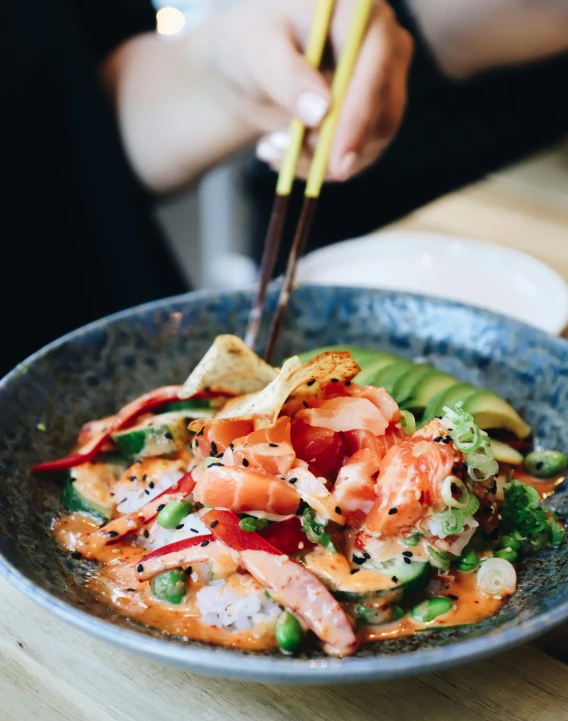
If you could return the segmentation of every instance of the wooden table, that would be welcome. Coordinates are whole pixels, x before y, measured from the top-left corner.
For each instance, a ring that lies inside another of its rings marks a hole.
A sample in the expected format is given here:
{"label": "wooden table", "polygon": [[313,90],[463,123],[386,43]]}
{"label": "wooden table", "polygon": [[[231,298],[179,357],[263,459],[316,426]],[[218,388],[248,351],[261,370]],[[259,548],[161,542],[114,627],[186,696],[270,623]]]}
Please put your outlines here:
{"label": "wooden table", "polygon": [[[562,721],[568,718],[568,668],[561,659],[568,661],[568,629],[560,629],[534,645],[522,647],[506,654],[454,670],[391,683],[341,687],[297,688],[250,684],[207,678],[163,667],[98,642],[45,613],[0,578],[0,721],[173,721],[185,719],[204,721],[358,720],[389,721]],[[536,255],[568,277],[568,205],[541,192],[531,192],[529,185],[504,175],[441,200],[399,223],[400,227],[467,235],[510,245]]]}

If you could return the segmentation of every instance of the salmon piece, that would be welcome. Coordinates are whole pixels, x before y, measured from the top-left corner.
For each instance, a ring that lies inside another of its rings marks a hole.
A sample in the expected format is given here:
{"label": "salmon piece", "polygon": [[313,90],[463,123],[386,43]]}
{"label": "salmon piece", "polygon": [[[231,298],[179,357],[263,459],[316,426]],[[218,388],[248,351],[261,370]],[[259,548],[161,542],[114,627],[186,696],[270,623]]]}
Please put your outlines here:
{"label": "salmon piece", "polygon": [[254,428],[253,422],[248,420],[228,420],[224,422],[210,423],[204,423],[202,430],[196,433],[193,444],[194,453],[197,458],[201,460],[210,456],[216,456],[223,453],[236,438],[240,438],[252,432]]}
{"label": "salmon piece", "polygon": [[224,454],[223,464],[233,466],[242,466],[245,460],[251,469],[261,470],[274,475],[283,476],[291,469],[294,463],[296,456],[291,440],[291,420],[287,417],[282,417],[270,428],[256,430],[246,436],[234,440]]}
{"label": "salmon piece", "polygon": [[351,655],[356,650],[357,641],[352,625],[342,607],[320,581],[302,565],[283,555],[279,556],[262,550],[243,550],[241,554],[241,562],[249,573],[260,583],[268,589],[277,602],[294,613],[297,617],[323,641],[326,653],[337,656]]}
{"label": "salmon piece", "polygon": [[193,495],[195,500],[203,504],[219,508],[229,509],[236,513],[242,513],[250,511],[260,511],[280,515],[289,515],[294,514],[298,508],[301,498],[291,485],[261,470],[250,470],[246,468],[233,466],[213,466],[204,471],[197,483]]}
{"label": "salmon piece", "polygon": [[340,507],[346,523],[353,527],[360,527],[376,501],[376,475],[379,470],[380,462],[370,449],[363,449],[356,452],[344,465],[339,472],[332,495],[335,504]]}
{"label": "salmon piece", "polygon": [[297,418],[313,426],[326,428],[338,432],[345,432],[355,430],[367,430],[378,436],[384,434],[389,424],[388,420],[378,408],[369,400],[365,398],[337,397],[326,401],[318,408],[301,410],[296,414]]}
{"label": "salmon piece", "polygon": [[365,529],[372,533],[380,533],[384,536],[399,535],[412,529],[421,519],[432,505],[445,505],[441,496],[442,483],[446,476],[451,475],[455,464],[462,462],[462,455],[451,443],[435,442],[434,438],[447,436],[447,430],[435,419],[397,446],[393,446],[381,462],[377,487],[377,498],[365,521]]}
{"label": "salmon piece", "polygon": [[367,449],[372,452],[378,464],[384,458],[392,446],[401,444],[403,440],[408,439],[408,435],[403,431],[391,425],[387,430],[384,435],[376,436],[369,431],[357,430],[343,433],[342,436],[346,449],[350,455],[354,455],[359,450]]}
{"label": "salmon piece", "polygon": [[383,414],[389,422],[398,422],[400,419],[400,411],[397,403],[384,388],[380,388],[371,385],[361,386],[351,381],[342,383],[331,383],[324,389],[323,394],[324,399],[329,399],[339,397],[343,397],[364,398],[372,402]]}

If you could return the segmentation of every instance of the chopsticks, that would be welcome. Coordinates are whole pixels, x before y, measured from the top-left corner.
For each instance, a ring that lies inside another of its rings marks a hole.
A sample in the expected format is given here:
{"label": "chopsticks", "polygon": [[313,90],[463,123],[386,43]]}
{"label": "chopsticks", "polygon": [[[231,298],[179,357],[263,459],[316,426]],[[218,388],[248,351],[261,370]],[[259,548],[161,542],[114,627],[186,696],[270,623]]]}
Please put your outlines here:
{"label": "chopsticks", "polygon": [[[337,67],[331,89],[332,107],[322,124],[306,186],[303,206],[291,249],[265,352],[265,361],[271,362],[291,293],[299,260],[303,254],[314,220],[319,196],[324,182],[334,137],[341,111],[374,4],[374,0],[359,0],[349,29],[348,37]],[[291,142],[279,176],[274,206],[263,255],[258,293],[250,316],[245,341],[253,350],[257,339],[267,294],[267,288],[271,278],[287,213],[288,203],[305,134],[305,126],[297,119],[293,119],[290,128]],[[308,60],[316,67],[320,66],[335,4],[334,0],[319,0],[306,53]]]}
{"label": "chopsticks", "polygon": [[[293,118],[289,127],[290,142],[279,174],[274,204],[267,232],[261,265],[258,292],[250,314],[244,342],[254,351],[259,331],[266,299],[267,289],[272,277],[288,209],[289,200],[305,135],[306,127],[299,119]],[[336,0],[318,0],[305,53],[306,61],[315,68],[320,67],[328,36]]]}

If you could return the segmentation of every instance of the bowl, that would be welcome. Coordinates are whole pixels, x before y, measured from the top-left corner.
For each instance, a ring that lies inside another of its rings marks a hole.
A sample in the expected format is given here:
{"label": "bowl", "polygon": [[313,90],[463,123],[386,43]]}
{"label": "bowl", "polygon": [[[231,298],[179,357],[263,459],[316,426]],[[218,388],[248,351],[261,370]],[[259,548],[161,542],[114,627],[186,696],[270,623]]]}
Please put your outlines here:
{"label": "bowl", "polygon": [[409,231],[381,231],[362,238],[337,243],[310,253],[299,264],[298,277],[301,282],[313,284],[350,286],[406,291],[454,300],[497,312],[523,321],[550,333],[561,334],[568,324],[568,285],[561,276],[544,263],[522,252],[495,244],[471,239]]}
{"label": "bowl", "polygon": [[[51,613],[94,636],[159,661],[201,673],[256,681],[303,684],[340,683],[380,680],[434,670],[479,658],[530,640],[568,618],[568,543],[529,558],[519,566],[519,591],[495,616],[478,624],[364,646],[353,658],[335,659],[316,653],[297,658],[243,652],[173,639],[121,617],[94,601],[83,584],[92,567],[87,560],[75,560],[57,546],[49,529],[59,510],[59,480],[52,476],[34,477],[29,470],[34,463],[63,455],[70,449],[83,422],[108,415],[130,399],[154,387],[183,381],[218,333],[243,333],[253,292],[209,293],[202,292],[156,302],[103,319],[66,336],[33,355],[0,382],[0,572],[21,591]],[[348,343],[384,349],[412,359],[425,359],[459,378],[497,390],[515,405],[535,430],[536,439],[550,447],[563,447],[568,437],[568,343],[511,319],[448,301],[400,293],[306,285],[294,293],[279,347],[279,358],[320,345]],[[561,516],[568,511],[567,494],[561,492],[551,499]],[[276,301],[275,288],[269,299],[273,309]]]}

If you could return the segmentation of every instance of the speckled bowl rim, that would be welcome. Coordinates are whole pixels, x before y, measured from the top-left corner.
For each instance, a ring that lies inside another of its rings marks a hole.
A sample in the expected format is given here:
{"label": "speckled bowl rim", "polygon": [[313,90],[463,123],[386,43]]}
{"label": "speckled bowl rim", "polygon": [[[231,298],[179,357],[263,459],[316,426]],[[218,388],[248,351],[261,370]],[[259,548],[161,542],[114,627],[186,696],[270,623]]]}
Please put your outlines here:
{"label": "speckled bowl rim", "polygon": [[[0,554],[0,574],[16,588],[48,612],[92,636],[116,646],[165,664],[201,674],[254,682],[306,685],[334,684],[386,680],[436,671],[463,663],[476,661],[530,641],[568,620],[568,601],[531,619],[519,621],[470,640],[459,641],[433,649],[413,651],[399,655],[352,658],[301,659],[270,657],[226,650],[220,647],[202,648],[187,647],[180,643],[148,637],[96,618],[64,602],[36,586]],[[159,310],[174,303],[216,299],[221,293],[214,291],[197,291],[148,303],[107,316],[69,333],[47,345],[22,362],[0,381],[0,397],[4,387],[26,367],[68,342],[112,322],[127,319],[150,310]],[[501,320],[511,326],[545,337],[547,341],[568,346],[568,342],[545,333],[528,325],[494,313],[451,301],[443,301],[408,293],[397,293],[427,302],[435,300],[453,308],[463,308],[485,316]]]}

